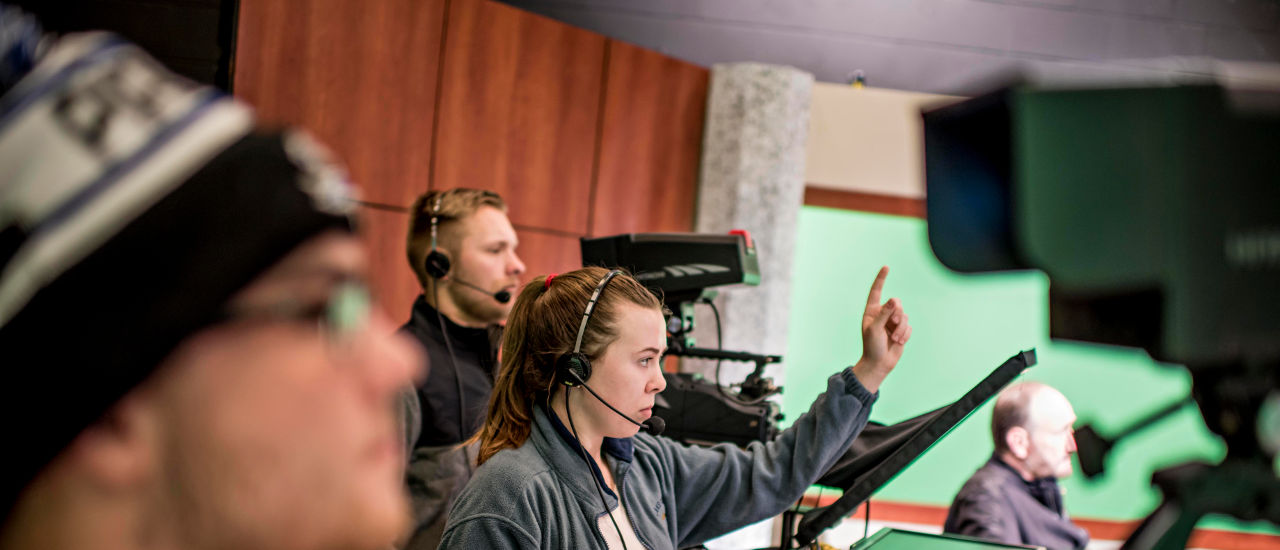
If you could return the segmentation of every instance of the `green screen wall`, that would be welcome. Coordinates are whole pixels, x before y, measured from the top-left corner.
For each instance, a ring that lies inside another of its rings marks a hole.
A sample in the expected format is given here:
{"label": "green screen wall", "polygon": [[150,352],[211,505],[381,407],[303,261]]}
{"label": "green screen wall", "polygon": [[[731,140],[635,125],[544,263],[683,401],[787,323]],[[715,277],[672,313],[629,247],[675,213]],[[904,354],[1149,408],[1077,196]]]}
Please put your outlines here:
{"label": "green screen wall", "polygon": [[[1047,278],[1040,272],[963,275],[952,272],[939,263],[928,247],[925,220],[806,206],[800,213],[794,270],[783,410],[790,420],[804,411],[823,388],[827,377],[860,357],[860,319],[869,286],[880,265],[890,266],[885,295],[901,297],[915,331],[901,362],[883,386],[871,419],[886,423],[896,422],[953,402],[1006,359],[1023,349],[1037,348],[1039,363],[1019,378],[1042,381],[1059,389],[1071,400],[1082,422],[1093,422],[1103,434],[1111,433],[1189,393],[1189,375],[1178,366],[1156,363],[1144,351],[1048,339]],[[1121,443],[1112,453],[1103,479],[1089,482],[1078,474],[1064,481],[1070,513],[1077,517],[1123,521],[1141,519],[1159,503],[1159,493],[1149,485],[1152,471],[1190,459],[1219,461],[1225,449],[1207,429],[1195,408],[1183,408],[1178,414]],[[959,487],[991,454],[989,401],[874,497],[899,502],[947,506]],[[1251,531],[1280,532],[1213,516],[1201,522],[1200,527]]]}

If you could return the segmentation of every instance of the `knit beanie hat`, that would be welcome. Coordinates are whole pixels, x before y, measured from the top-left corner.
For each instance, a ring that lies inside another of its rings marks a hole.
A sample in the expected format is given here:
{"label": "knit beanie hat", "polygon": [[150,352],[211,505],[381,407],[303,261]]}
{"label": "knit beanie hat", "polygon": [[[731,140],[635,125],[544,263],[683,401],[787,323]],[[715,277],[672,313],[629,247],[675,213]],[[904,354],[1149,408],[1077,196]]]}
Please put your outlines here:
{"label": "knit beanie hat", "polygon": [[16,10],[0,7],[0,363],[0,415],[7,465],[0,476],[0,511],[6,519],[21,492],[75,437],[148,376],[181,341],[217,320],[231,297],[302,242],[330,228],[351,230],[349,189],[345,177],[308,138],[298,132],[256,133],[251,110],[229,97],[171,74],[138,48],[108,33],[71,35],[56,39],[42,35],[36,23]]}

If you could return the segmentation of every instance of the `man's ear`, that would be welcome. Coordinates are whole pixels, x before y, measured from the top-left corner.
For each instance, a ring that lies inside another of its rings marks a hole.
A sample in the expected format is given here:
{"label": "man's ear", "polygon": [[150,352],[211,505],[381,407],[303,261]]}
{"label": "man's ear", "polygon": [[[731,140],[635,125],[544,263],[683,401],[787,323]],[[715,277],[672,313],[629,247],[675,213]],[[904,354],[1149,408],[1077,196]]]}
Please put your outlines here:
{"label": "man's ear", "polygon": [[1006,445],[1012,455],[1020,460],[1026,460],[1029,454],[1029,433],[1027,429],[1019,426],[1015,426],[1007,431],[1005,438]]}
{"label": "man's ear", "polygon": [[157,462],[159,445],[158,430],[158,418],[155,413],[157,403],[144,392],[136,390],[125,396],[97,421],[79,434],[66,451],[67,459],[90,479],[100,483],[105,488],[122,488],[137,484],[149,476]]}

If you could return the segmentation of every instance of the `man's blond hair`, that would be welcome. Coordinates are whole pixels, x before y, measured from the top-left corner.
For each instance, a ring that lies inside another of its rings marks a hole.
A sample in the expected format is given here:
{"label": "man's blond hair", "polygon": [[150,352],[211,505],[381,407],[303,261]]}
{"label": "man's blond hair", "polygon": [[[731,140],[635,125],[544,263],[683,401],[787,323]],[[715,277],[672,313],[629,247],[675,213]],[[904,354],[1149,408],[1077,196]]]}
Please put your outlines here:
{"label": "man's blond hair", "polygon": [[453,229],[457,221],[472,215],[482,207],[487,206],[498,209],[505,214],[507,210],[506,204],[498,194],[491,191],[463,188],[456,188],[442,191],[430,191],[418,197],[411,209],[411,218],[408,231],[406,251],[409,265],[425,289],[430,278],[425,269],[425,259],[432,249],[431,234],[432,217],[437,217],[437,248],[453,249],[459,236]]}

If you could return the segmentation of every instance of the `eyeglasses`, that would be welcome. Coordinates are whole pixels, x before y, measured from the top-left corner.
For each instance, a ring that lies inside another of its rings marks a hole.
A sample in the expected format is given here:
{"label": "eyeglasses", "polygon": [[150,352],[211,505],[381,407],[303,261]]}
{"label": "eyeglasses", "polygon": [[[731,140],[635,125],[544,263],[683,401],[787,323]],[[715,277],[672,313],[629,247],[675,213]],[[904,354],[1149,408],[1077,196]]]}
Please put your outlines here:
{"label": "eyeglasses", "polygon": [[316,303],[302,303],[295,299],[284,300],[270,304],[236,307],[226,311],[216,319],[219,323],[247,320],[296,321],[313,321],[331,344],[342,346],[348,345],[367,326],[372,308],[372,299],[367,285],[362,281],[355,279],[343,279],[332,287],[326,300]]}

